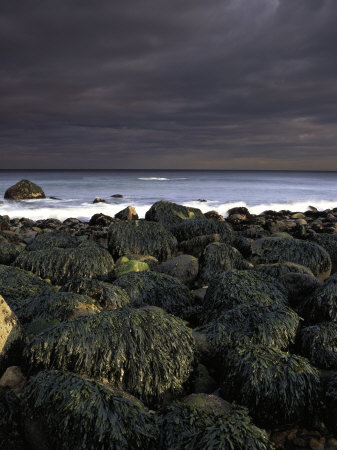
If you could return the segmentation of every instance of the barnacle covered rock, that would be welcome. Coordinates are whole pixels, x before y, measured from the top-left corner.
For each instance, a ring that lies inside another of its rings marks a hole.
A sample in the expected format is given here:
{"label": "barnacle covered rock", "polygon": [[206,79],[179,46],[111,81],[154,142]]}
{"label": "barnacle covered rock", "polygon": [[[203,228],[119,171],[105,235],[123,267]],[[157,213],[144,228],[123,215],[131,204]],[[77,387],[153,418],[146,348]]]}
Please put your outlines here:
{"label": "barnacle covered rock", "polygon": [[337,323],[329,322],[323,322],[316,325],[305,327],[301,329],[298,340],[300,354],[308,358],[313,365],[320,368],[337,370]]}
{"label": "barnacle covered rock", "polygon": [[94,299],[99,307],[104,309],[111,310],[128,305],[130,302],[130,298],[126,291],[118,286],[102,281],[94,279],[87,279],[83,278],[79,279],[71,280],[62,287],[60,291],[68,292],[72,292],[88,296]]}
{"label": "barnacle covered rock", "polygon": [[19,255],[15,262],[15,266],[32,272],[44,279],[49,279],[56,284],[63,284],[72,279],[77,278],[90,278],[107,279],[111,278],[114,267],[114,263],[113,259],[107,250],[92,242],[84,242],[75,248],[55,248],[24,252]]}
{"label": "barnacle covered rock", "polygon": [[252,246],[252,252],[255,257],[255,262],[262,264],[271,263],[290,262],[304,266],[309,268],[318,279],[323,280],[329,276],[331,272],[331,258],[324,248],[317,244],[312,242],[303,241],[296,239],[267,237],[257,240]]}
{"label": "barnacle covered rock", "polygon": [[1,449],[6,450],[25,450],[26,446],[24,440],[20,422],[20,404],[19,400],[13,392],[8,387],[0,387],[0,439]]}
{"label": "barnacle covered rock", "polygon": [[250,449],[255,450],[271,450],[274,446],[269,442],[267,433],[253,424],[245,408],[230,404],[213,395],[199,394],[193,394],[178,402],[172,404],[162,410],[159,418],[160,434],[159,449],[185,449],[209,450],[213,449],[234,450]]}
{"label": "barnacle covered rock", "polygon": [[226,398],[234,399],[239,403],[247,407],[257,423],[265,426],[289,423],[300,421],[305,422],[310,420],[317,407],[320,390],[320,380],[318,371],[309,364],[308,360],[302,357],[264,346],[246,345],[230,349],[221,361],[223,365],[223,376],[222,393]]}
{"label": "barnacle covered rock", "polygon": [[108,247],[110,252],[114,258],[134,253],[135,254],[151,255],[162,261],[170,257],[177,247],[177,242],[175,237],[160,224],[155,222],[150,222],[143,220],[136,220],[132,221],[127,221],[112,223],[108,232]]}
{"label": "barnacle covered rock", "polygon": [[140,402],[129,395],[108,385],[93,381],[71,373],[54,370],[45,370],[30,378],[22,393],[23,410],[25,418],[25,424],[27,439],[33,448],[40,448],[40,442],[36,438],[36,427],[39,431],[39,434],[48,439],[50,447],[54,450],[85,450],[89,449],[102,450],[110,450],[137,448],[154,448],[158,432],[153,416]]}
{"label": "barnacle covered rock", "polygon": [[55,231],[43,233],[39,233],[31,243],[27,246],[27,250],[33,251],[40,250],[48,249],[56,247],[59,248],[75,248],[81,243],[80,239],[72,235],[61,230],[55,230]]}
{"label": "barnacle covered rock", "polygon": [[205,323],[216,320],[221,313],[238,305],[245,304],[252,304],[271,305],[275,303],[282,304],[286,304],[287,301],[285,288],[274,278],[259,272],[242,270],[230,270],[222,273],[212,279],[207,290],[203,303],[204,312],[203,319],[203,323]]}
{"label": "barnacle covered rock", "polygon": [[157,306],[162,308],[168,312],[178,316],[185,317],[193,303],[193,298],[188,288],[180,281],[176,278],[165,274],[148,271],[143,272],[133,272],[119,278],[114,282],[114,285],[124,289],[131,298],[130,306],[137,307],[146,305]]}
{"label": "barnacle covered rock", "polygon": [[155,308],[136,309],[122,308],[114,311],[106,311],[94,315],[81,317],[47,330],[36,336],[25,348],[24,352],[28,365],[34,369],[51,368],[67,370],[101,380],[105,379],[115,385],[149,403],[156,402],[167,396],[179,393],[190,375],[194,359],[194,345],[191,333],[182,320]]}
{"label": "barnacle covered rock", "polygon": [[170,202],[166,201],[158,201],[152,205],[150,209],[145,213],[145,219],[149,221],[159,222],[165,227],[169,228],[186,220],[190,220],[198,217],[203,218],[204,216],[200,209],[185,206]]}

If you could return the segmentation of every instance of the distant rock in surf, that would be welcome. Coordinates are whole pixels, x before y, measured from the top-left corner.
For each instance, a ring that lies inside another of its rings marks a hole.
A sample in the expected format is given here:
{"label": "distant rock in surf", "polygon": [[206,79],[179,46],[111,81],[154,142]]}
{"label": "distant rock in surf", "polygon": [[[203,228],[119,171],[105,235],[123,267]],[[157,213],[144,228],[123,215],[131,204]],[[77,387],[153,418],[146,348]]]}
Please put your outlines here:
{"label": "distant rock in surf", "polygon": [[4,197],[6,199],[12,200],[31,199],[37,199],[46,198],[45,194],[41,187],[32,182],[28,180],[23,179],[17,183],[6,190]]}
{"label": "distant rock in surf", "polygon": [[114,194],[110,196],[113,198],[123,198],[123,195],[121,194]]}
{"label": "distant rock in surf", "polygon": [[93,202],[93,204],[98,203],[102,203],[100,202],[105,203],[107,202],[105,200],[98,197],[96,197]]}

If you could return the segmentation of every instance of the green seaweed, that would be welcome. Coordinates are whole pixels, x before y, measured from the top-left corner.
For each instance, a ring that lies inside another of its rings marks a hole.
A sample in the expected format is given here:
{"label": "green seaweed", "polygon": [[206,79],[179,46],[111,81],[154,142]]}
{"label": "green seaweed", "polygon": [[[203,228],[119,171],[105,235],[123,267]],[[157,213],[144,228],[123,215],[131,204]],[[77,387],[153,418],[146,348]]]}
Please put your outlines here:
{"label": "green seaweed", "polygon": [[39,233],[31,243],[27,246],[27,250],[31,251],[42,250],[47,250],[54,247],[61,248],[74,248],[78,247],[81,242],[80,239],[64,231],[60,230],[55,230],[51,232]]}

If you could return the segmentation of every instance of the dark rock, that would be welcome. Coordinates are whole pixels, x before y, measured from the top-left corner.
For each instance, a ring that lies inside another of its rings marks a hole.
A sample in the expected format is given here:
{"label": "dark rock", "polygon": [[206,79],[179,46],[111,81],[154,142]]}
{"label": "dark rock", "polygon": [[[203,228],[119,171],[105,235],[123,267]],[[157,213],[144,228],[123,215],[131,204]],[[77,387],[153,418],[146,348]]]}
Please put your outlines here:
{"label": "dark rock", "polygon": [[300,354],[308,358],[313,365],[322,369],[330,369],[337,370],[337,324],[330,322],[323,322],[316,325],[302,328],[299,335],[298,344]]}
{"label": "dark rock", "polygon": [[147,308],[138,309],[123,308],[113,311],[107,311],[89,316],[84,316],[49,329],[34,338],[25,348],[24,352],[28,365],[36,370],[43,368],[51,368],[67,370],[101,380],[105,380],[136,396],[144,401],[152,404],[162,400],[169,395],[179,394],[192,371],[194,356],[193,339],[191,333],[182,320],[168,314],[157,308]]}
{"label": "dark rock", "polygon": [[220,235],[221,242],[231,243],[233,239],[233,232],[231,226],[225,222],[219,221],[215,221],[207,219],[194,219],[182,223],[176,226],[171,229],[172,234],[177,238],[178,242],[189,240],[195,237],[216,234]]}
{"label": "dark rock", "polygon": [[7,216],[0,216],[0,231],[10,230],[10,224],[9,217]]}
{"label": "dark rock", "polygon": [[116,198],[123,198],[123,195],[121,194],[114,194],[112,195],[111,196],[111,197]]}
{"label": "dark rock", "polygon": [[181,255],[170,259],[156,266],[156,271],[162,273],[172,276],[176,278],[186,285],[191,286],[197,278],[199,270],[199,264],[197,258],[190,255]]}
{"label": "dark rock", "polygon": [[129,220],[127,221],[134,220],[138,220],[138,215],[134,207],[130,206],[129,206],[124,209],[118,212],[115,216],[116,219],[125,220]]}
{"label": "dark rock", "polygon": [[81,224],[81,221],[79,219],[75,218],[68,218],[63,221],[64,226],[65,225],[71,227]]}
{"label": "dark rock", "polygon": [[21,244],[17,244],[5,242],[0,241],[0,264],[10,265],[16,258],[25,248],[25,245]]}
{"label": "dark rock", "polygon": [[249,210],[245,207],[236,207],[229,209],[227,212],[228,216],[235,214],[239,214],[248,217],[250,216],[250,214]]}
{"label": "dark rock", "polygon": [[337,272],[337,234],[333,234],[319,233],[321,234],[316,234],[312,236],[311,241],[315,242],[325,249],[330,256],[332,264],[332,273]]}
{"label": "dark rock", "polygon": [[217,211],[213,210],[211,211],[207,211],[209,212],[204,213],[205,218],[208,219],[216,221],[224,221],[223,215],[222,217]]}
{"label": "dark rock", "polygon": [[98,213],[94,215],[93,215],[90,220],[89,223],[90,226],[97,226],[106,227],[110,225],[114,220],[113,218],[109,216],[102,213]]}
{"label": "dark rock", "polygon": [[184,253],[199,257],[200,255],[206,247],[208,245],[212,243],[221,241],[221,236],[218,234],[211,234],[207,235],[197,236],[193,238],[183,241],[179,242],[179,250]]}
{"label": "dark rock", "polygon": [[315,277],[309,268],[298,264],[287,262],[281,262],[283,263],[266,264],[262,264],[255,266],[254,270],[265,273],[269,275],[278,279],[287,274],[292,273],[304,274],[313,277]]}
{"label": "dark rock", "polygon": [[18,319],[0,294],[0,375],[7,365],[13,364],[23,342],[24,338],[24,334],[22,328]]}
{"label": "dark rock", "polygon": [[328,378],[327,382],[326,395],[325,394],[326,400],[326,414],[325,421],[328,427],[333,433],[337,433],[337,372],[335,372]]}
{"label": "dark rock", "polygon": [[23,433],[21,428],[20,405],[20,401],[10,389],[6,387],[0,387],[0,438],[1,448],[4,450],[26,450],[26,445],[24,441]]}
{"label": "dark rock", "polygon": [[59,198],[54,196],[50,196],[49,199],[56,200],[62,200]]}
{"label": "dark rock", "polygon": [[78,247],[81,243],[79,239],[66,232],[57,230],[51,232],[38,234],[32,242],[27,246],[27,250],[30,251],[43,250],[47,250],[51,248],[74,248]]}
{"label": "dark rock", "polygon": [[21,181],[7,189],[4,196],[5,199],[17,200],[26,199],[40,199],[46,198],[42,188],[28,180],[21,180]]}
{"label": "dark rock", "polygon": [[108,233],[108,245],[110,253],[116,258],[132,253],[150,255],[155,257],[160,261],[165,260],[171,256],[177,247],[177,242],[175,237],[160,224],[143,220],[133,221],[120,222],[111,224]]}
{"label": "dark rock", "polygon": [[93,200],[93,204],[98,203],[106,203],[106,200],[102,199],[98,197],[97,197]]}
{"label": "dark rock", "polygon": [[27,438],[32,448],[41,450],[41,441],[48,441],[48,448],[58,449],[99,450],[109,449],[114,450],[132,448],[154,448],[157,437],[157,430],[153,416],[147,411],[140,401],[118,389],[109,385],[86,379],[76,375],[55,370],[41,372],[29,380],[22,393],[22,398]]}
{"label": "dark rock", "polygon": [[306,297],[311,296],[316,289],[323,284],[312,275],[291,272],[286,274],[279,277],[279,281],[285,286],[288,292],[288,297],[290,305],[296,306],[303,301]]}
{"label": "dark rock", "polygon": [[203,214],[198,208],[187,207],[166,201],[159,201],[151,206],[150,210],[146,212],[145,217],[146,220],[160,223],[165,227],[169,228],[182,222],[186,220],[189,220],[197,218],[204,218]]}
{"label": "dark rock", "polygon": [[205,199],[198,199],[199,202],[207,202],[207,200]]}

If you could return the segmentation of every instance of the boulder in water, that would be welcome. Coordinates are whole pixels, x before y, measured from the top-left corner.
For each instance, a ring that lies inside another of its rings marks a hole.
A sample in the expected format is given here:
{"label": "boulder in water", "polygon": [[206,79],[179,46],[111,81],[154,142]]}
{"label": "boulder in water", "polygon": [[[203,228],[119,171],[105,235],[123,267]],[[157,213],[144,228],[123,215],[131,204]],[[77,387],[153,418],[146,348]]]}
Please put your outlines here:
{"label": "boulder in water", "polygon": [[4,196],[5,199],[15,200],[30,199],[42,199],[46,198],[46,197],[41,187],[30,181],[24,179],[7,189]]}

